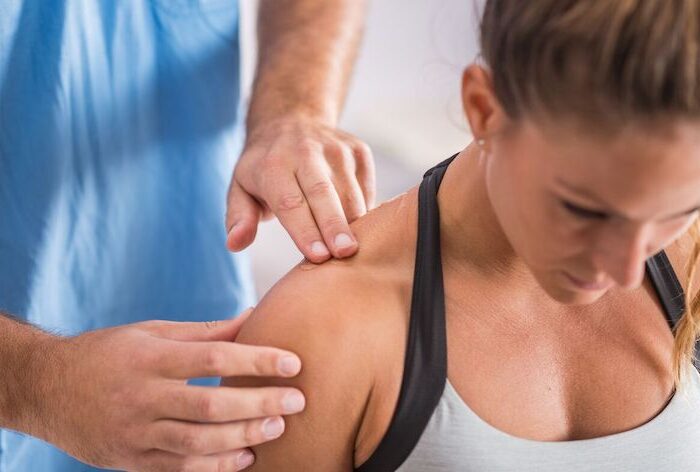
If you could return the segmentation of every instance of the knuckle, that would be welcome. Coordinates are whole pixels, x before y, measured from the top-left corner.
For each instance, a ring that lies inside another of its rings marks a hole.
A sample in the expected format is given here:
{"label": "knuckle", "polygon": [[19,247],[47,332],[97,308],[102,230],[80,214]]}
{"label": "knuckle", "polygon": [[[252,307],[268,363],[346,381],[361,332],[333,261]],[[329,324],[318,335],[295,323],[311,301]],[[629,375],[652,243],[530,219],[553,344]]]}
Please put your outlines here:
{"label": "knuckle", "polygon": [[243,435],[242,440],[245,445],[253,445],[259,443],[262,438],[262,429],[260,423],[256,421],[246,423],[243,429]]}
{"label": "knuckle", "polygon": [[206,421],[213,421],[218,418],[219,410],[218,403],[216,399],[212,394],[207,393],[201,395],[198,401],[197,410],[200,418]]}
{"label": "knuckle", "polygon": [[262,187],[273,184],[278,178],[286,172],[286,165],[283,159],[276,154],[268,154],[260,159],[259,166],[254,169],[251,169],[251,180],[258,186]]}
{"label": "knuckle", "polygon": [[322,228],[326,231],[331,232],[345,230],[347,224],[345,218],[339,215],[334,215],[326,218],[322,223]]}
{"label": "knuckle", "polygon": [[303,195],[299,192],[294,192],[290,193],[286,193],[279,196],[275,206],[277,211],[289,211],[293,210],[298,209],[304,206],[305,202]]}
{"label": "knuckle", "polygon": [[146,368],[158,368],[168,362],[171,353],[155,345],[154,346],[145,348],[139,352],[131,353],[127,358],[131,360],[131,362],[134,367],[143,369]]}
{"label": "knuckle", "polygon": [[261,164],[263,169],[270,171],[282,168],[285,164],[284,157],[283,159],[282,154],[276,152],[272,152],[264,155],[261,159]]}
{"label": "knuckle", "polygon": [[310,244],[316,241],[322,241],[323,237],[316,226],[310,226],[302,225],[300,229],[295,233],[300,241]]}
{"label": "knuckle", "polygon": [[315,159],[318,155],[319,147],[317,142],[311,139],[302,139],[297,145],[296,151],[298,155],[302,159]]}
{"label": "knuckle", "polygon": [[320,180],[311,184],[307,190],[309,195],[315,198],[321,197],[325,197],[331,194],[334,190],[334,185],[328,180]]}
{"label": "knuckle", "polygon": [[271,416],[275,415],[280,414],[281,410],[282,400],[282,394],[277,395],[265,395],[260,398],[260,413],[264,416]]}
{"label": "knuckle", "polygon": [[370,147],[365,143],[359,140],[355,145],[355,152],[356,158],[360,161],[364,163],[372,159],[372,151]]}
{"label": "knuckle", "polygon": [[237,470],[237,464],[233,458],[230,457],[226,458],[220,458],[217,462],[215,468],[216,472],[228,472],[232,471]]}
{"label": "knuckle", "polygon": [[180,447],[185,451],[192,454],[201,454],[204,452],[204,448],[205,444],[202,439],[202,435],[193,430],[188,428],[181,436],[179,442]]}
{"label": "knuckle", "polygon": [[272,367],[274,362],[273,355],[269,353],[259,353],[254,356],[253,363],[253,369],[256,375],[263,376],[271,373],[275,370]]}
{"label": "knuckle", "polygon": [[327,158],[335,160],[343,160],[346,155],[345,146],[338,141],[334,141],[329,143],[324,146],[324,152]]}
{"label": "knuckle", "polygon": [[156,329],[161,327],[165,325],[166,323],[165,321],[161,320],[149,320],[145,321],[140,321],[134,325],[147,330],[150,329]]}
{"label": "knuckle", "polygon": [[214,374],[221,372],[225,368],[226,360],[226,355],[221,348],[217,347],[211,347],[206,353],[204,357],[203,364],[203,368],[208,372]]}

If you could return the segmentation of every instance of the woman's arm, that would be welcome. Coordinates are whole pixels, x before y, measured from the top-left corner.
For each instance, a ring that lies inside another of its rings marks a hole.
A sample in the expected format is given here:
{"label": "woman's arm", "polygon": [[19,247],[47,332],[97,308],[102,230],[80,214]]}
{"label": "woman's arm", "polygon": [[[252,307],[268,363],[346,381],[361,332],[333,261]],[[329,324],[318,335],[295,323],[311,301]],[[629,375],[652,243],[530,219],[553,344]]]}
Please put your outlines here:
{"label": "woman's arm", "polygon": [[282,438],[254,448],[257,459],[252,470],[271,471],[352,471],[354,464],[355,441],[373,383],[372,345],[378,336],[369,335],[371,307],[366,306],[368,297],[357,296],[367,292],[361,277],[351,267],[327,264],[321,266],[302,265],[276,285],[256,309],[236,340],[241,343],[289,348],[301,357],[303,368],[301,374],[293,380],[263,379],[226,379],[223,384],[237,387],[278,385],[293,386],[303,390],[307,400],[305,412],[286,418],[286,429]]}

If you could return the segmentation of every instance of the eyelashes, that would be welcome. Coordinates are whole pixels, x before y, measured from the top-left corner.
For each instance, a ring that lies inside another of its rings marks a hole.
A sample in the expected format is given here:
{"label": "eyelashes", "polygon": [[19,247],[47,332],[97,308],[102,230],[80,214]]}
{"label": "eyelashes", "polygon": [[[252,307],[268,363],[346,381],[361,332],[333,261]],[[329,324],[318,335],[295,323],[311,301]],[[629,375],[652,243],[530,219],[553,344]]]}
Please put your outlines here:
{"label": "eyelashes", "polygon": [[[601,221],[609,219],[611,215],[608,213],[601,211],[584,208],[574,204],[565,200],[560,200],[562,207],[570,214],[580,219],[593,220],[597,220]],[[687,211],[665,219],[668,222],[677,221],[682,218],[686,218],[694,216],[700,211],[700,206]]]}
{"label": "eyelashes", "polygon": [[606,213],[594,210],[583,208],[573,204],[567,201],[562,200],[561,203],[564,208],[571,214],[577,217],[582,219],[595,220],[604,220],[609,218],[609,215]]}

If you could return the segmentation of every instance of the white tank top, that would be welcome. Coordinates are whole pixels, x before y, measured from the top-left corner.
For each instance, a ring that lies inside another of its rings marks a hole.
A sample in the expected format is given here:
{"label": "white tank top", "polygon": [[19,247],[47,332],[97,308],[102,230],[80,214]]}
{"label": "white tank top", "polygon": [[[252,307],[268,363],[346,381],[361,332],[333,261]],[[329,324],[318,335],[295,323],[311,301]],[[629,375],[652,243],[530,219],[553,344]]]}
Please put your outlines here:
{"label": "white tank top", "polygon": [[466,404],[448,381],[440,401],[418,443],[404,463],[397,470],[401,472],[483,471],[496,472],[574,472],[597,471],[634,472],[675,472],[700,470],[700,374],[690,365],[683,387],[675,393],[663,410],[650,421],[634,429],[619,433],[591,439],[556,442],[533,441],[512,436],[492,426],[483,420]]}

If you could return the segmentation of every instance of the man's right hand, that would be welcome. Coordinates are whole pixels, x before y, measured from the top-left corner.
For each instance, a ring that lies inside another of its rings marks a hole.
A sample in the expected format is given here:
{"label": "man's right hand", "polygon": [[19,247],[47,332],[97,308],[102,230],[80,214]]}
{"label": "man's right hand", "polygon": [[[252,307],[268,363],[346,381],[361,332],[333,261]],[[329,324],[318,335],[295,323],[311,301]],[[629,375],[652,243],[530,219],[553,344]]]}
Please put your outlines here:
{"label": "man's right hand", "polygon": [[306,403],[300,391],[292,388],[264,388],[256,389],[194,386],[185,384],[188,378],[216,376],[246,376],[293,377],[301,370],[301,363],[296,355],[277,349],[231,343],[249,312],[234,320],[202,323],[186,323],[151,321],[90,332],[71,338],[52,338],[45,343],[42,356],[33,356],[33,371],[37,373],[29,397],[35,405],[25,405],[27,416],[33,417],[24,431],[54,444],[80,460],[99,467],[144,471],[232,471],[244,469],[254,461],[252,453],[245,448],[277,438],[285,431],[282,416],[302,411]]}

